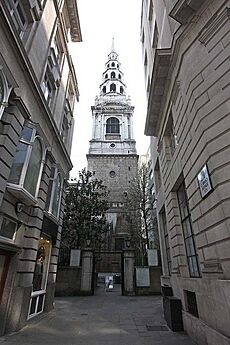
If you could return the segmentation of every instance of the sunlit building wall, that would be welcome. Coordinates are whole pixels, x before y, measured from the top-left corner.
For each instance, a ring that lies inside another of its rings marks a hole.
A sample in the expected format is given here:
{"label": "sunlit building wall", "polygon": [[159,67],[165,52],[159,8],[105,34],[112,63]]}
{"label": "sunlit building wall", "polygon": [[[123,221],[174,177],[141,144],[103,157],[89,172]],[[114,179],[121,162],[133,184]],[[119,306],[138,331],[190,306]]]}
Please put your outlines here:
{"label": "sunlit building wall", "polygon": [[31,318],[52,309],[63,214],[63,206],[65,181],[72,166],[70,155],[73,130],[73,117],[74,105],[79,96],[77,81],[67,43],[81,41],[81,33],[77,7],[74,0],[53,1],[39,0],[32,1],[28,0],[2,0],[0,4],[0,171],[0,334],[20,329]]}

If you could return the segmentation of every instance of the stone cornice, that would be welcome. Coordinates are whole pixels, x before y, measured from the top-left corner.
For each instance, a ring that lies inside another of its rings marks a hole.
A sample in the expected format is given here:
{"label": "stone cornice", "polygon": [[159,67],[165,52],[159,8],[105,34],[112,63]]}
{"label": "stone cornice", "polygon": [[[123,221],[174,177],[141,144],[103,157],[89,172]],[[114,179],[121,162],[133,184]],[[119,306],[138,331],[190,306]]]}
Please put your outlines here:
{"label": "stone cornice", "polygon": [[191,16],[193,16],[199,8],[203,5],[204,1],[198,0],[178,0],[173,7],[170,13],[169,12],[169,16],[176,20],[178,22],[182,24],[186,24]]}
{"label": "stone cornice", "polygon": [[81,32],[80,23],[77,6],[76,1],[77,0],[66,0],[66,3],[68,11],[70,21],[71,25],[70,32],[72,41],[75,42],[80,42],[82,41],[82,37]]}
{"label": "stone cornice", "polygon": [[199,38],[198,38],[201,43],[205,45],[208,43],[220,28],[221,27],[230,19],[230,8],[225,8],[222,12],[215,15],[215,18],[212,17],[205,26],[201,32]]}
{"label": "stone cornice", "polygon": [[160,115],[160,111],[162,106],[163,95],[164,96],[168,73],[170,65],[170,61],[172,53],[171,48],[166,49],[156,49],[155,57],[154,62],[151,81],[149,97],[145,127],[145,135],[157,136],[158,120]]}

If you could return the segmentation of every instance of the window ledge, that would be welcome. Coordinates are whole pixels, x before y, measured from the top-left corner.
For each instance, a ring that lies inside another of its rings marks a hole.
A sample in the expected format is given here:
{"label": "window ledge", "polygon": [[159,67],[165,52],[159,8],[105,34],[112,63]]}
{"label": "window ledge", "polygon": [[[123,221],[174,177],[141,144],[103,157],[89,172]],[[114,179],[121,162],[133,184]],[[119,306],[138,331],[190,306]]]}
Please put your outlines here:
{"label": "window ledge", "polygon": [[48,211],[43,212],[45,213],[47,217],[51,219],[56,225],[59,225],[59,218],[52,214],[52,212]]}
{"label": "window ledge", "polygon": [[16,245],[14,241],[1,236],[0,239],[0,249],[8,251],[13,253],[17,252],[21,250],[21,246],[20,248],[17,244]]}
{"label": "window ledge", "polygon": [[150,136],[157,136],[158,120],[160,116],[160,111],[162,106],[164,93],[165,91],[170,64],[171,54],[171,48],[166,48],[164,49],[156,49],[155,57],[154,62],[151,81],[150,91],[149,95],[148,104],[147,114],[145,126],[145,135]]}
{"label": "window ledge", "polygon": [[199,8],[202,5],[203,1],[197,0],[178,0],[174,6],[169,14],[169,16],[176,20],[178,22],[182,24],[186,24],[191,16],[193,16],[195,13]]}
{"label": "window ledge", "polygon": [[8,191],[13,195],[19,200],[26,204],[28,206],[36,205],[37,203],[37,199],[34,197],[27,191],[22,187],[21,186],[9,183],[8,182],[7,187]]}

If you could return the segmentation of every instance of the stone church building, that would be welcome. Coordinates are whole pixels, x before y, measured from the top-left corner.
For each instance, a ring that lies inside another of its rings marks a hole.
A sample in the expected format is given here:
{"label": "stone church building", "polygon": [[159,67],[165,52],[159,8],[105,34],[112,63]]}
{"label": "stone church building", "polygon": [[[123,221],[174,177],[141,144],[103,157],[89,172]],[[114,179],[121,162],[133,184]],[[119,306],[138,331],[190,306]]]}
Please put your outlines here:
{"label": "stone church building", "polygon": [[111,250],[121,250],[126,247],[128,238],[128,226],[126,216],[125,204],[130,183],[137,173],[138,156],[136,151],[135,142],[133,134],[133,117],[134,107],[130,104],[130,99],[126,94],[126,87],[121,69],[121,65],[113,44],[105,65],[105,69],[102,76],[102,82],[100,86],[100,95],[96,97],[94,106],[92,106],[92,115],[93,125],[92,138],[90,142],[89,154],[87,155],[88,165],[88,170],[92,171],[94,177],[103,180],[104,185],[108,186],[109,194],[108,198],[109,208],[107,212],[107,220],[109,224],[109,232],[107,238],[106,249]]}

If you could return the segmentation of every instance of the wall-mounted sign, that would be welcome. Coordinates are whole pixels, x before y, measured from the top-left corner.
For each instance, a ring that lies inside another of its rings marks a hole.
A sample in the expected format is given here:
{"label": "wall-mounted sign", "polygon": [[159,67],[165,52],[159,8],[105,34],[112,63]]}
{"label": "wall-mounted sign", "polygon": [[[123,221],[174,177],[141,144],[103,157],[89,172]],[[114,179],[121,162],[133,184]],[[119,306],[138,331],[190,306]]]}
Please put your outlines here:
{"label": "wall-mounted sign", "polygon": [[208,170],[206,163],[202,168],[198,174],[197,179],[198,177],[198,182],[202,198],[203,198],[212,190],[212,186]]}
{"label": "wall-mounted sign", "polygon": [[136,286],[139,287],[149,287],[150,285],[150,280],[149,267],[136,267]]}
{"label": "wall-mounted sign", "polygon": [[158,266],[158,254],[157,249],[147,249],[148,261],[148,266]]}
{"label": "wall-mounted sign", "polygon": [[81,251],[78,249],[71,249],[70,262],[70,266],[77,267],[81,266],[80,265],[80,261]]}

